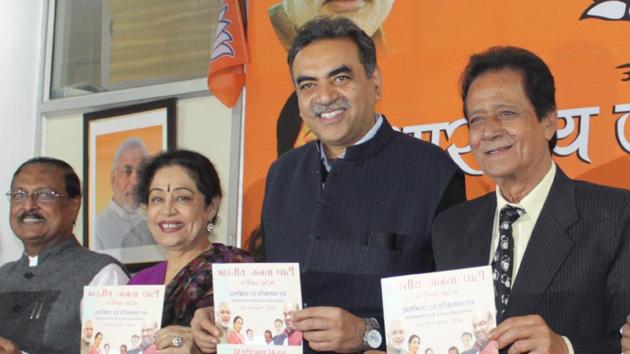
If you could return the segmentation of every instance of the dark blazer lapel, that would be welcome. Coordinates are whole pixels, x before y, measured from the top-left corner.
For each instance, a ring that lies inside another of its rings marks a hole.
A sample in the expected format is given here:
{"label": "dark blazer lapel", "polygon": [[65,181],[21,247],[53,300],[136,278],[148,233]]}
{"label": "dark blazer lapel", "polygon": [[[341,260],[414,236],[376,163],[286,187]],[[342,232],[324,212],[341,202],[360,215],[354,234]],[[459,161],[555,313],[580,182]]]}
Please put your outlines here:
{"label": "dark blazer lapel", "polygon": [[467,217],[467,224],[465,225],[463,237],[459,240],[461,253],[460,254],[462,265],[468,267],[474,266],[489,265],[490,249],[496,205],[496,197],[494,193],[490,193],[481,199],[477,205],[473,205],[473,209]]}
{"label": "dark blazer lapel", "polygon": [[578,220],[578,214],[575,202],[575,185],[558,167],[552,186],[533,231],[522,261],[518,274],[512,289],[512,296],[505,316],[535,313],[537,300],[541,297],[535,295],[544,293],[571,250],[574,242],[568,232],[568,228]]}

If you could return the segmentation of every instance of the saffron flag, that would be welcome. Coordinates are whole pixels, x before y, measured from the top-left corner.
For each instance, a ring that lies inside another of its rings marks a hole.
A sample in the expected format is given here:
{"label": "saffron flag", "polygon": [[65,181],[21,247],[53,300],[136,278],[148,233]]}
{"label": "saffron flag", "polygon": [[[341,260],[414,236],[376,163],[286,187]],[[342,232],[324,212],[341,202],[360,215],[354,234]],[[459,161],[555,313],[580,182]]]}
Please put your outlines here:
{"label": "saffron flag", "polygon": [[220,100],[225,105],[229,107],[234,106],[242,90],[245,80],[244,64],[249,61],[249,57],[240,8],[239,0],[225,0],[220,12],[215,41],[213,46],[209,65],[208,82],[208,87],[212,94]]}

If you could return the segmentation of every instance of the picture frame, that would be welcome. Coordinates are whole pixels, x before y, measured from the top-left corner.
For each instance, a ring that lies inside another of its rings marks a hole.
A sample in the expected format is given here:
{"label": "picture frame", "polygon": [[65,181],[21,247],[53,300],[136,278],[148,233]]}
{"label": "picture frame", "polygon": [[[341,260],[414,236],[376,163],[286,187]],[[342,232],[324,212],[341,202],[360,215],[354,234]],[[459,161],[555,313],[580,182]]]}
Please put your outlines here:
{"label": "picture frame", "polygon": [[84,142],[83,245],[88,249],[113,256],[128,267],[131,271],[138,270],[151,263],[165,259],[164,251],[156,244],[147,227],[145,207],[137,203],[134,195],[138,169],[145,158],[160,152],[174,149],[176,145],[176,99],[166,99],[157,101],[87,113],[83,117]]}

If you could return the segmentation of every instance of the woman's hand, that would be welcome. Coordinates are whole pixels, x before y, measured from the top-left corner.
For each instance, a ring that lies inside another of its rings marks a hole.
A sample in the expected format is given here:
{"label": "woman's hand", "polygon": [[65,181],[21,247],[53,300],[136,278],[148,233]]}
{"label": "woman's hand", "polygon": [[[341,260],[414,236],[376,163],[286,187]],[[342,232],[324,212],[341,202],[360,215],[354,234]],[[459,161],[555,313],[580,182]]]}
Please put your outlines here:
{"label": "woman's hand", "polygon": [[208,354],[216,353],[218,344],[223,331],[215,324],[214,317],[214,307],[206,307],[197,309],[191,322],[192,331],[196,346],[197,346],[201,353]]}
{"label": "woman's hand", "polygon": [[[168,326],[159,330],[156,336],[156,345],[160,354],[187,354],[198,353],[198,352],[193,340],[192,331],[190,327],[178,326],[172,325],[174,326]],[[178,341],[176,338],[180,338],[181,347],[177,347],[176,345]]]}

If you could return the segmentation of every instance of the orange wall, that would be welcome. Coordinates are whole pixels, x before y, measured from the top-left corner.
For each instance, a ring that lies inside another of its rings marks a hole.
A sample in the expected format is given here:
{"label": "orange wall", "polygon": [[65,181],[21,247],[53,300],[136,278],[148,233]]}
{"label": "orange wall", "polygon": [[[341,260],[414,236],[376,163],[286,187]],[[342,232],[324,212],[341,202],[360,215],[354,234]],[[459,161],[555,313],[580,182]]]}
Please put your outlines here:
{"label": "orange wall", "polygon": [[[413,130],[414,126],[433,123],[450,123],[462,117],[458,86],[459,76],[470,55],[495,45],[511,45],[524,47],[540,55],[550,67],[556,80],[558,110],[566,116],[570,110],[582,108],[572,120],[577,125],[572,134],[559,141],[560,148],[568,146],[576,141],[581,112],[588,118],[589,107],[600,112],[588,119],[590,131],[583,144],[580,157],[575,150],[567,156],[556,156],[555,160],[570,176],[630,189],[630,157],[616,137],[615,122],[625,114],[614,110],[615,105],[630,104],[630,81],[622,81],[624,70],[615,67],[630,62],[630,21],[580,20],[580,16],[593,2],[589,0],[534,0],[526,1],[484,0],[472,1],[450,0],[397,0],[383,27],[386,46],[379,48],[379,64],[384,76],[383,95],[379,108],[395,126]],[[276,121],[280,110],[292,90],[286,60],[286,53],[277,40],[267,15],[267,8],[278,0],[257,0],[249,2],[249,20],[248,37],[252,60],[247,69],[247,106],[246,110],[243,215],[243,235],[244,239],[259,224],[265,177],[269,166],[276,158]],[[486,177],[468,177],[467,182],[469,199],[495,188]],[[449,139],[441,132],[439,143],[444,149],[452,145],[463,147],[467,145],[466,126],[461,126]],[[477,168],[470,153],[461,157],[470,167]],[[624,137],[630,140],[630,121],[622,130]],[[583,162],[586,149],[591,162]],[[422,138],[429,140],[429,134],[422,134]]]}

